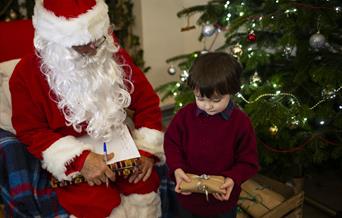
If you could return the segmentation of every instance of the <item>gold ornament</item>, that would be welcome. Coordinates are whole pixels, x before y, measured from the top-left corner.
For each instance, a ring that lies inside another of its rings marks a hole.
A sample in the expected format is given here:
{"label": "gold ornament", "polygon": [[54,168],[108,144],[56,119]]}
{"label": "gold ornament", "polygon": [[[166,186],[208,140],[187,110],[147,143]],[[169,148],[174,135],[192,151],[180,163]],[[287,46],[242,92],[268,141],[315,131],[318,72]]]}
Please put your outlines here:
{"label": "gold ornament", "polygon": [[274,136],[278,133],[278,127],[275,125],[274,125],[270,127],[269,130],[271,135]]}
{"label": "gold ornament", "polygon": [[242,47],[238,42],[236,45],[231,48],[231,51],[234,56],[241,56],[243,53]]}

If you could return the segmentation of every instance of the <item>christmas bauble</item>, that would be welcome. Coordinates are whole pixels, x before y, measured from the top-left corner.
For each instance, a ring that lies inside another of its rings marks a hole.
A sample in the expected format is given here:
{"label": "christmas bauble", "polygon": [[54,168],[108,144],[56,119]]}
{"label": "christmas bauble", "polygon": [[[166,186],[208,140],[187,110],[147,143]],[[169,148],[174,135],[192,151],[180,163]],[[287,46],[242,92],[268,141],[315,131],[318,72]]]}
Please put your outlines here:
{"label": "christmas bauble", "polygon": [[278,132],[278,127],[275,125],[274,125],[270,127],[269,130],[270,134],[273,136],[275,136]]}
{"label": "christmas bauble", "polygon": [[310,45],[310,46],[316,49],[319,49],[324,47],[326,42],[326,40],[324,36],[325,35],[323,35],[318,32],[314,34],[310,37],[309,41]]}
{"label": "christmas bauble", "polygon": [[176,73],[176,68],[174,66],[170,66],[167,71],[169,71],[167,72],[171,75],[175,75]]}
{"label": "christmas bauble", "polygon": [[256,40],[256,36],[254,32],[250,32],[247,37],[248,41],[255,42]]}
{"label": "christmas bauble", "polygon": [[239,44],[237,44],[231,48],[231,51],[234,56],[241,56],[243,53],[242,46]]}
{"label": "christmas bauble", "polygon": [[207,24],[203,26],[202,29],[202,35],[205,37],[209,37],[213,35],[215,33],[216,29],[214,25],[210,24]]}

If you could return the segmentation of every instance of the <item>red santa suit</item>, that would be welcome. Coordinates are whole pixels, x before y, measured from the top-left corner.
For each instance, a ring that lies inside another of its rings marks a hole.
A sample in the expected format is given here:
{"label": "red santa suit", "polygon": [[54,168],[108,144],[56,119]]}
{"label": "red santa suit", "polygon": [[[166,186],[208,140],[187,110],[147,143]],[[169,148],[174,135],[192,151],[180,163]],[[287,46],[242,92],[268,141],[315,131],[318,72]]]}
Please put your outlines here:
{"label": "red santa suit", "polygon": [[[63,113],[58,109],[55,97],[50,88],[45,76],[41,71],[41,60],[36,54],[32,54],[20,60],[10,80],[10,88],[12,100],[12,123],[16,131],[17,136],[24,144],[28,145],[28,150],[36,157],[42,159],[43,166],[57,178],[61,180],[70,179],[75,174],[67,174],[67,166],[84,158],[86,152],[91,150],[91,146],[81,143],[77,138],[87,133],[85,131],[77,132],[71,126],[67,126]],[[57,195],[62,206],[69,212],[78,217],[106,217],[110,215],[113,209],[117,207],[122,200],[133,206],[141,207],[145,204],[156,208],[158,203],[153,196],[148,194],[158,191],[159,179],[154,169],[149,179],[145,182],[129,183],[124,178],[119,178],[107,188],[105,184],[97,186],[90,186],[86,183],[74,185],[56,189]],[[131,102],[129,109],[134,111],[133,120],[136,129],[132,134],[138,148],[144,155],[151,154],[159,158],[160,163],[165,162],[162,148],[161,117],[161,112],[159,108],[159,99],[144,75],[134,64],[126,52],[121,48],[115,55],[118,60],[123,60],[125,72],[130,75],[130,80],[134,86],[134,90],[131,94]],[[102,0],[97,0],[94,9],[101,12],[108,10]],[[35,27],[39,29],[40,24],[34,21]],[[64,43],[74,43],[75,36],[72,40]],[[95,33],[99,35],[103,34],[100,30]],[[56,40],[65,40],[57,36]],[[36,18],[40,15],[35,10]],[[89,37],[85,42],[93,39]],[[134,195],[134,199],[128,197]],[[147,198],[143,199],[144,194]]]}

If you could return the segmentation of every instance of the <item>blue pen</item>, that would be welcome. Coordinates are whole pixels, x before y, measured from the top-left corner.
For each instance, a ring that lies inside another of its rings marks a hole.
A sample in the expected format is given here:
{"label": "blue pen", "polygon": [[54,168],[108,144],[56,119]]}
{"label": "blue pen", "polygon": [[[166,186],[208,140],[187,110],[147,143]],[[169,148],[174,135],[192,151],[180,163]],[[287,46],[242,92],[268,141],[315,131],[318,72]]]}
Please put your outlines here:
{"label": "blue pen", "polygon": [[[105,141],[103,145],[104,158],[106,165],[108,161],[107,156],[107,147]],[[106,185],[108,188],[108,178],[106,175]]]}

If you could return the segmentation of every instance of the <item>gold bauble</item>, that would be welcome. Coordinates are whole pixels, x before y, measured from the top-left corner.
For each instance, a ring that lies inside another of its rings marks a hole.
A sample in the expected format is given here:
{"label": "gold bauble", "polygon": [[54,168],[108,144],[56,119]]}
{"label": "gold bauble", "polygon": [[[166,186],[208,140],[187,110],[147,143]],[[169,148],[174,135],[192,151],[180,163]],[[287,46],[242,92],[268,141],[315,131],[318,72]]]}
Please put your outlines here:
{"label": "gold bauble", "polygon": [[231,51],[234,56],[241,56],[243,53],[242,46],[238,43],[232,47],[231,50]]}
{"label": "gold bauble", "polygon": [[278,127],[275,125],[274,125],[270,127],[269,130],[270,134],[273,136],[275,136],[278,132]]}

